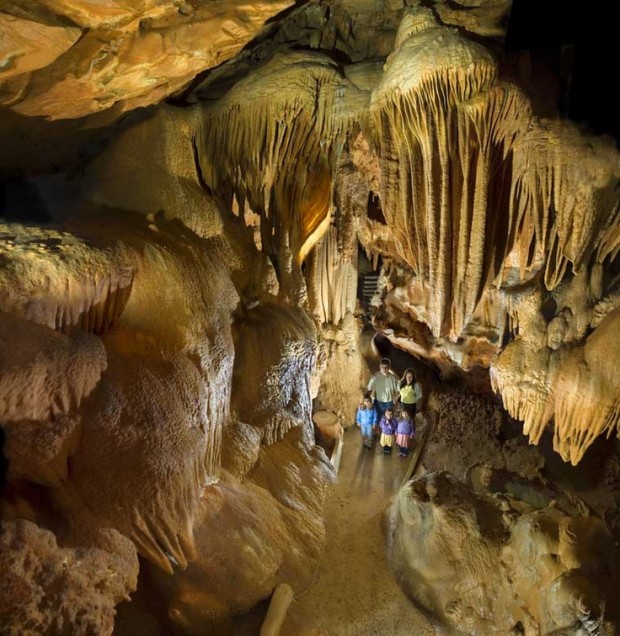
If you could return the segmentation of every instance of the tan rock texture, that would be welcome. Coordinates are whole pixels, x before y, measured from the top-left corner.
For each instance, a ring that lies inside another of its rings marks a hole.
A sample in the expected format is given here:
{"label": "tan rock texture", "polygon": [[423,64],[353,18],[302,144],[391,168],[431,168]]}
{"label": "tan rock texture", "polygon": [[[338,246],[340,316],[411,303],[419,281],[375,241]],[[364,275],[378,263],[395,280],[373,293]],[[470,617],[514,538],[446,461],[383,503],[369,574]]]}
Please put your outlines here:
{"label": "tan rock texture", "polygon": [[[58,536],[61,524],[73,542],[109,529],[163,573],[154,577],[169,601],[168,622],[189,634],[228,624],[234,614],[247,611],[282,582],[307,582],[324,541],[322,505],[331,470],[322,451],[314,450],[310,419],[312,382],[319,346],[316,329],[306,310],[277,303],[278,282],[265,254],[259,251],[244,217],[222,214],[218,202],[202,189],[193,150],[199,127],[198,111],[163,110],[122,134],[84,171],[82,196],[61,230],[9,225],[2,226],[2,388],[10,489],[3,509],[10,518],[25,514],[35,522],[42,507],[28,484],[44,487],[57,511],[49,516],[44,506],[45,533]],[[114,605],[122,598],[104,589],[110,611],[94,630],[110,634]],[[24,346],[12,347],[12,333],[21,332]],[[48,614],[56,612],[57,601],[50,597]],[[68,629],[81,629],[72,617],[67,618]],[[135,576],[126,584],[126,594],[135,589]],[[247,551],[251,519],[253,550]],[[237,563],[237,574],[230,578],[230,563]],[[231,410],[249,423],[230,419]],[[100,547],[105,555],[112,550],[109,542]]]}
{"label": "tan rock texture", "polygon": [[[0,104],[10,113],[0,130],[12,129],[7,155],[19,149],[19,170],[4,157],[8,178],[20,177],[49,205],[55,226],[0,225],[0,411],[9,463],[8,486],[1,502],[4,545],[18,545],[16,560],[4,549],[8,575],[27,600],[10,629],[111,633],[114,606],[136,587],[136,552],[150,571],[170,629],[194,634],[231,627],[231,615],[246,611],[282,582],[306,582],[323,541],[321,508],[330,469],[312,444],[311,401],[348,423],[368,371],[362,356],[356,284],[364,249],[379,282],[370,307],[375,324],[401,348],[433,361],[445,375],[490,368],[493,386],[534,444],[553,420],[555,448],[567,462],[578,463],[598,435],[617,435],[620,415],[619,325],[620,155],[609,139],[591,137],[559,118],[541,119],[539,105],[515,79],[515,69],[495,55],[509,3],[498,0],[419,3],[394,0],[309,2],[260,29],[292,2],[125,0],[0,1]],[[599,522],[509,501],[506,508],[441,476],[404,489],[396,509],[394,555],[428,582],[429,588],[410,592],[447,621],[489,634],[483,607],[505,628],[555,630],[576,624],[591,631],[602,625],[599,545],[609,545]],[[30,146],[38,131],[66,137],[72,152]],[[63,560],[82,559],[93,576],[65,578]],[[434,597],[427,591],[458,581],[455,598]],[[119,121],[120,115],[174,95],[175,100]],[[433,525],[444,546],[420,532],[419,515]],[[455,576],[445,544],[466,564]],[[482,586],[489,578],[503,596],[496,603]],[[529,578],[545,593],[538,602],[526,589]],[[80,121],[46,126],[39,118]],[[81,599],[92,604],[90,613],[79,613]],[[78,168],[63,173],[71,155]],[[2,596],[2,616],[13,597]],[[189,85],[206,68],[213,72]]]}
{"label": "tan rock texture", "polygon": [[299,590],[310,583],[316,561],[324,546],[325,534],[322,512],[326,484],[331,478],[331,467],[318,447],[310,451],[303,440],[302,429],[297,426],[270,447],[260,447],[256,436],[257,459],[250,473],[242,476],[224,475],[220,483],[205,490],[195,526],[197,556],[184,571],[176,573],[172,581],[161,581],[170,596],[170,615],[173,621],[190,633],[200,633],[219,624],[232,615],[246,612],[259,601],[267,597],[279,583],[287,582]]}
{"label": "tan rock texture", "polygon": [[391,565],[405,593],[436,616],[442,624],[458,633],[476,634],[539,633],[591,633],[612,634],[613,627],[606,620],[605,608],[611,608],[613,600],[606,595],[613,580],[614,547],[602,521],[594,517],[573,516],[553,506],[537,509],[517,498],[506,495],[498,498],[483,492],[475,493],[447,473],[431,473],[406,484],[390,512],[389,548]]}
{"label": "tan rock texture", "polygon": [[106,530],[108,543],[117,545],[117,554],[92,546],[66,547],[59,545],[53,533],[25,519],[2,520],[0,528],[0,624],[3,633],[11,636],[50,633],[71,633],[75,634],[112,633],[114,622],[114,604],[129,598],[129,593],[135,589],[138,569],[138,560],[131,543],[112,530]]}
{"label": "tan rock texture", "polygon": [[156,103],[184,86],[202,71],[221,64],[234,55],[257,34],[267,20],[291,5],[290,0],[279,0],[257,3],[218,0],[214,1],[124,0],[85,1],[77,0],[3,1],[0,6],[0,104],[11,108],[20,114],[58,119],[79,118],[114,107],[117,113]]}

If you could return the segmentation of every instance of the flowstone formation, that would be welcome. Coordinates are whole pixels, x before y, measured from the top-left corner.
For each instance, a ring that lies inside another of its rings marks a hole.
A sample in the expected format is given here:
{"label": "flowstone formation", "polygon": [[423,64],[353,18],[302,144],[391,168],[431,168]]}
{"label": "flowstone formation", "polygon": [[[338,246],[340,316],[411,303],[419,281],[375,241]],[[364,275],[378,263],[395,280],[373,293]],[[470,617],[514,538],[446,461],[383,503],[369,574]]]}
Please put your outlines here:
{"label": "flowstone formation", "polygon": [[612,598],[606,593],[615,582],[614,544],[602,521],[594,517],[582,517],[564,501],[540,509],[514,495],[493,493],[493,472],[486,474],[487,488],[476,492],[447,473],[439,472],[412,480],[401,490],[392,510],[389,537],[389,554],[396,575],[404,589],[414,600],[458,634],[538,634],[542,633],[611,634],[614,626],[605,619],[610,613],[616,617]]}
{"label": "flowstone formation", "polygon": [[[323,453],[312,445],[311,408],[333,411],[348,426],[368,375],[360,334],[364,310],[395,345],[430,361],[445,376],[489,381],[534,444],[553,426],[553,445],[564,460],[577,465],[599,435],[617,436],[620,419],[619,313],[620,309],[620,156],[611,139],[593,136],[557,116],[522,59],[502,54],[509,2],[329,2],[109,1],[61,0],[0,2],[0,135],[16,160],[2,159],[0,211],[25,222],[0,226],[0,412],[9,479],[1,500],[2,629],[10,633],[112,633],[115,607],[136,589],[139,569],[142,595],[162,599],[161,627],[183,633],[231,632],[233,621],[285,582],[299,590],[308,583],[323,541],[322,504],[332,473]],[[596,629],[605,622],[603,588],[615,583],[595,547],[610,542],[600,519],[476,493],[444,475],[405,487],[393,518],[393,553],[408,575],[426,585],[409,591],[446,622],[485,631],[493,621],[507,629]],[[468,536],[478,546],[461,573],[433,560],[445,556],[433,537],[445,537],[461,551]],[[371,280],[369,306],[360,307],[361,271]],[[526,590],[529,573],[546,592],[540,603]],[[488,575],[502,595],[494,600],[479,585]],[[428,546],[428,563],[411,548],[416,537]],[[37,226],[32,203],[39,205],[50,225]],[[446,597],[447,581],[458,580],[459,596]],[[65,572],[65,563],[79,564],[86,576]],[[434,536],[426,536],[422,520],[434,523]],[[498,443],[506,465],[515,458]],[[527,553],[527,534],[540,555]]]}
{"label": "flowstone formation", "polygon": [[[2,504],[2,630],[7,633],[39,633],[43,630],[112,633],[114,606],[135,590],[139,554],[163,574],[153,583],[167,595],[169,622],[187,631],[225,629],[232,616],[245,611],[267,596],[279,582],[306,582],[323,541],[322,502],[331,471],[322,453],[313,449],[310,421],[310,383],[317,352],[315,326],[302,311],[255,309],[234,318],[240,300],[230,273],[237,263],[223,236],[202,238],[177,220],[107,208],[104,220],[94,208],[91,217],[68,221],[61,231],[14,225],[3,226],[1,398],[9,473]],[[234,349],[233,326],[249,344],[248,325],[258,325],[264,312],[273,334],[256,359],[257,345]],[[230,411],[231,391],[237,384],[242,406]],[[258,368],[263,372],[252,394],[245,385]],[[85,573],[83,578],[65,572],[68,562]],[[230,527],[218,545],[212,537],[224,527]],[[248,424],[233,418],[243,415]]]}

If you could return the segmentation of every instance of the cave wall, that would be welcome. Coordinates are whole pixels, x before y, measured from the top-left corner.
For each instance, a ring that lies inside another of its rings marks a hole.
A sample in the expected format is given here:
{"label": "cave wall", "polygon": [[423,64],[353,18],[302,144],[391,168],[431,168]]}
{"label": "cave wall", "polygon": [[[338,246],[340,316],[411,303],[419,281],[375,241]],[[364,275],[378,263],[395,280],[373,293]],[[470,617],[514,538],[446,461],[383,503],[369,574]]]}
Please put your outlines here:
{"label": "cave wall", "polygon": [[391,509],[388,524],[389,558],[399,582],[408,595],[436,617],[442,629],[457,634],[580,633],[612,634],[615,609],[608,593],[616,584],[614,566],[610,564],[614,552],[612,539],[601,520],[595,517],[581,517],[562,509],[562,505],[540,508],[513,494],[496,495],[491,488],[472,488],[445,472],[437,472],[412,480],[401,490]]}
{"label": "cave wall", "polygon": [[[232,616],[249,610],[281,581],[301,585],[308,581],[324,539],[322,504],[332,473],[322,451],[315,450],[310,420],[312,377],[318,352],[317,330],[306,312],[275,303],[273,266],[256,250],[251,233],[233,218],[223,221],[215,201],[200,187],[192,154],[193,117],[163,109],[151,119],[117,137],[107,152],[82,171],[80,196],[68,199],[61,228],[40,228],[16,224],[2,225],[2,419],[9,470],[2,511],[3,536],[2,569],[7,585],[3,587],[2,624],[7,634],[68,629],[75,633],[112,633],[115,605],[136,590],[139,554],[142,568],[149,568],[152,593],[166,595],[165,621],[184,632],[226,628]],[[83,579],[62,574],[68,560],[84,571]],[[108,573],[98,578],[87,573],[99,568]],[[23,612],[12,612],[15,603],[23,603]],[[145,156],[144,139],[153,146]]]}
{"label": "cave wall", "polygon": [[[324,537],[320,510],[331,471],[312,443],[311,402],[349,422],[369,373],[361,351],[357,295],[358,246],[382,266],[373,321],[397,346],[432,361],[444,372],[490,370],[491,383],[534,444],[552,422],[555,449],[575,465],[599,434],[616,435],[620,416],[618,342],[619,155],[613,143],[560,118],[525,81],[528,65],[501,54],[508,3],[353,3],[305,2],[264,25],[290,4],[168,3],[0,2],[2,135],[17,159],[2,158],[3,179],[19,177],[41,197],[53,226],[2,224],[0,248],[0,393],[9,473],[2,505],[2,544],[17,546],[16,556],[3,549],[5,589],[21,590],[26,611],[2,617],[16,634],[31,620],[35,630],[111,631],[115,605],[135,590],[139,564],[153,570],[153,586],[166,597],[167,622],[185,632],[229,626],[230,617],[266,597],[279,581],[307,581]],[[109,575],[87,581],[62,574],[67,558]],[[70,146],[48,142],[31,151],[34,138],[47,135]],[[226,545],[217,530],[224,525],[233,530]],[[89,600],[91,611],[79,612],[76,597]],[[56,619],[40,599],[53,597]],[[3,608],[17,601],[5,590]],[[50,597],[61,581],[68,592]],[[65,120],[50,125],[34,117]],[[40,577],[46,567],[56,579]]]}

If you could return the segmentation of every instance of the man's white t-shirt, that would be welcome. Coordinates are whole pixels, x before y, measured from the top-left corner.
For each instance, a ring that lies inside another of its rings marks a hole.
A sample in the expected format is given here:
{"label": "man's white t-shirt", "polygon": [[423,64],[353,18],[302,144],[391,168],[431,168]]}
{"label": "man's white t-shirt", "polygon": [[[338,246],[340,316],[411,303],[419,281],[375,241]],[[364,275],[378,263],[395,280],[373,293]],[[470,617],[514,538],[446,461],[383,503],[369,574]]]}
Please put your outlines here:
{"label": "man's white t-shirt", "polygon": [[386,374],[379,372],[372,376],[368,384],[368,390],[370,391],[374,390],[375,394],[375,399],[380,402],[390,402],[394,401],[395,397],[398,393],[399,389],[399,379],[391,370]]}

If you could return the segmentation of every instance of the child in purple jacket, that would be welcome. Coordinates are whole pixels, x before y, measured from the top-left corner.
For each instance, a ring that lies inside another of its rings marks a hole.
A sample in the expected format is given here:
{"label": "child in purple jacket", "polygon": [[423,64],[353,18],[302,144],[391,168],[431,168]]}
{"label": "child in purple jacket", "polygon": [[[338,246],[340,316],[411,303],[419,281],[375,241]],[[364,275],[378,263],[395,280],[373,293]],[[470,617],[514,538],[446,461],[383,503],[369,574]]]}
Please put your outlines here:
{"label": "child in purple jacket", "polygon": [[410,439],[415,435],[415,426],[412,418],[411,413],[408,409],[404,409],[396,427],[396,443],[399,447],[399,457],[407,457],[409,450],[409,445]]}
{"label": "child in purple jacket", "polygon": [[380,439],[380,444],[383,448],[384,454],[389,456],[392,452],[392,447],[394,440],[394,435],[397,423],[392,408],[387,408],[379,424],[382,432]]}

